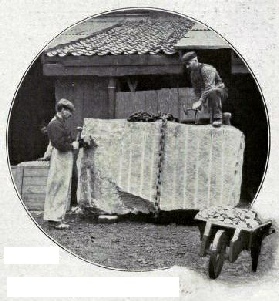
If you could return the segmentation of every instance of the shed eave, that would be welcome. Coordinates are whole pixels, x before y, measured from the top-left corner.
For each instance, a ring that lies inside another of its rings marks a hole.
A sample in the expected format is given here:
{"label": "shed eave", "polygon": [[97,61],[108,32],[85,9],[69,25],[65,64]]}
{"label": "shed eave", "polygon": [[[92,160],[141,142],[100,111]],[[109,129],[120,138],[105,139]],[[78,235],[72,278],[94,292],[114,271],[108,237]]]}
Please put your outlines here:
{"label": "shed eave", "polygon": [[110,55],[98,56],[100,55],[84,56],[85,55],[77,56],[69,55],[61,57],[57,56],[50,57],[45,54],[43,54],[41,58],[43,64],[56,64],[54,63],[62,64],[66,66],[125,66],[140,65],[144,66],[153,65],[172,65],[178,63],[179,59],[179,55],[177,54],[170,55],[160,54],[132,54],[128,55],[124,54],[120,55]]}
{"label": "shed eave", "polygon": [[178,50],[185,49],[231,49],[231,48],[230,44],[226,42],[226,41],[213,31],[208,30],[206,31],[190,31],[184,38],[180,39],[177,44],[173,47]]}
{"label": "shed eave", "polygon": [[205,45],[197,44],[191,43],[193,44],[183,45],[176,45],[175,48],[177,50],[181,50],[186,49],[184,50],[195,49],[201,49],[205,50],[218,49],[231,49],[231,47],[227,45],[220,44],[219,46],[218,44],[212,45]]}

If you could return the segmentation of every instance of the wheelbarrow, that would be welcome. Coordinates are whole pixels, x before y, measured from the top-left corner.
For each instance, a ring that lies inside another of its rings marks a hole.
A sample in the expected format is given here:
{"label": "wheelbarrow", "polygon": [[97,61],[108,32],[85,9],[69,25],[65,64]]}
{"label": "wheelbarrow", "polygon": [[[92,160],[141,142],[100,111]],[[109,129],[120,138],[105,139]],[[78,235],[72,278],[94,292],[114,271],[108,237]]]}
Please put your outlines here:
{"label": "wheelbarrow", "polygon": [[199,255],[202,257],[209,255],[208,270],[208,274],[211,279],[217,279],[221,272],[226,259],[231,263],[235,262],[242,251],[246,250],[251,252],[252,262],[252,271],[256,272],[258,265],[258,261],[263,239],[268,235],[275,232],[275,230],[271,228],[273,222],[269,221],[263,223],[259,222],[257,226],[255,222],[253,226],[246,225],[242,222],[228,224],[227,220],[217,220],[213,218],[205,218],[198,214],[195,218],[198,222],[198,226],[201,234],[201,245]]}

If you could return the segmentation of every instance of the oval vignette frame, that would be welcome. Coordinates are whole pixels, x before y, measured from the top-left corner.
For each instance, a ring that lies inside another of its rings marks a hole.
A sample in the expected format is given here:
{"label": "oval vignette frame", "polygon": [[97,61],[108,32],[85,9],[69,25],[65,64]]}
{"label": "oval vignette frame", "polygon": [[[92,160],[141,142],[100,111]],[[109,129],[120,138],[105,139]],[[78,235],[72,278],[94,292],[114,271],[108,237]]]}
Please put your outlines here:
{"label": "oval vignette frame", "polygon": [[[229,44],[234,52],[241,60],[244,63],[255,83],[262,102],[262,114],[264,113],[266,121],[266,126],[265,131],[267,132],[266,143],[267,141],[266,150],[266,154],[262,170],[261,180],[258,185],[257,190],[253,192],[253,197],[250,203],[252,205],[259,193],[263,184],[268,167],[268,162],[269,158],[271,138],[268,111],[262,90],[254,74],[242,56],[223,36],[207,25],[186,15],[172,11],[162,10],[164,9],[146,8],[138,8],[126,8],[114,10],[91,16],[70,26],[64,30],[49,42],[34,59],[29,66],[22,77],[14,96],[9,113],[6,138],[8,153],[7,160],[12,180],[18,196],[23,206],[30,217],[39,229],[60,247],[75,256],[87,262],[106,269],[124,271],[128,271],[130,270],[111,267],[102,265],[96,262],[93,262],[79,255],[65,247],[46,232],[42,228],[37,222],[28,209],[17,189],[15,182],[12,175],[11,153],[10,151],[11,139],[10,137],[12,129],[10,128],[11,124],[11,119],[13,119],[13,112],[18,96],[21,92],[21,88],[32,68],[38,61],[48,45],[52,43],[64,33],[89,20],[105,15],[109,15],[120,12],[127,13],[135,10],[146,11],[152,11],[154,12],[180,16],[205,26],[214,32]],[[168,268],[167,266],[162,269]],[[137,271],[136,269],[131,271]]]}

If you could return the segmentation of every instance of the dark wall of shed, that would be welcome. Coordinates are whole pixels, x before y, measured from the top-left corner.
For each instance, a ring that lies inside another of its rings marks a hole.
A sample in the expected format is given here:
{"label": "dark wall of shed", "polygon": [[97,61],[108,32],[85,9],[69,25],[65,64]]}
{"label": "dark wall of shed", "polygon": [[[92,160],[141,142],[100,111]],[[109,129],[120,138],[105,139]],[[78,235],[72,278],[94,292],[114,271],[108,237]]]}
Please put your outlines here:
{"label": "dark wall of shed", "polygon": [[46,149],[48,142],[47,137],[41,133],[40,129],[43,123],[48,123],[54,114],[55,103],[54,90],[54,83],[52,78],[47,78],[43,75],[40,60],[37,60],[28,71],[16,95],[11,109],[11,113],[8,128],[8,152],[11,165],[14,165],[24,161],[31,161],[41,157]]}
{"label": "dark wall of shed", "polygon": [[232,64],[231,51],[231,49],[225,49],[205,50],[201,49],[199,50],[195,50],[198,56],[200,64],[201,63],[203,63],[211,65],[215,67],[223,81],[229,89],[231,85]]}
{"label": "dark wall of shed", "polygon": [[232,124],[243,132],[245,136],[245,147],[242,185],[241,198],[243,202],[251,202],[256,194],[263,177],[268,154],[268,120],[265,111],[265,107],[262,96],[251,74],[241,75],[239,74],[232,77],[231,87],[229,91],[229,101],[224,106],[224,110],[232,112]]}
{"label": "dark wall of shed", "polygon": [[[176,75],[152,75],[154,76],[147,75],[137,76],[133,76],[129,77],[134,81],[137,81],[136,91],[141,91],[158,90],[164,88],[177,88],[190,87],[190,78],[187,76],[186,71],[182,73],[184,74]],[[119,77],[118,83],[119,85],[119,91],[124,92],[129,92],[130,90],[128,83],[128,78],[126,77]]]}
{"label": "dark wall of shed", "polygon": [[77,136],[76,135],[76,128],[79,126],[83,126],[83,122],[84,118],[113,118],[109,115],[108,88],[108,78],[94,77],[62,77],[57,79],[55,83],[55,96],[56,102],[62,98],[66,98],[72,102],[75,107],[75,111],[72,117],[67,121],[72,133],[73,137]]}

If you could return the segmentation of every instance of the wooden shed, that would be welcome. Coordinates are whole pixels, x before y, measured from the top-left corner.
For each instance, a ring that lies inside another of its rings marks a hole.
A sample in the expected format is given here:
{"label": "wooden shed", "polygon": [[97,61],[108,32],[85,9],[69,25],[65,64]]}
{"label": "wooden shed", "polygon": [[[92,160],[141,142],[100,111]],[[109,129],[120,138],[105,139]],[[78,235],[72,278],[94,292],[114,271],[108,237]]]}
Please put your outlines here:
{"label": "wooden shed", "polygon": [[[243,198],[251,201],[261,182],[268,154],[268,125],[263,100],[254,79],[243,62],[236,54],[228,43],[206,27],[184,17],[169,13],[147,10],[130,10],[130,11],[110,13],[89,19],[64,32],[49,45],[27,74],[14,101],[9,126],[9,158],[12,166],[24,161],[32,161],[42,156],[48,141],[39,130],[42,121],[48,122],[53,117],[55,104],[61,97],[67,98],[74,103],[76,110],[70,125],[74,136],[77,126],[82,126],[84,118],[126,118],[135,111],[146,111],[150,113],[167,112],[179,118],[183,118],[182,104],[190,105],[192,92],[189,77],[181,62],[180,56],[186,51],[195,49],[201,61],[215,66],[229,89],[229,100],[225,105],[225,110],[233,112],[233,124],[245,134],[246,144],[243,178]],[[247,120],[247,113],[254,117]],[[257,147],[259,140],[262,147]],[[254,157],[259,158],[255,162]]]}
{"label": "wooden shed", "polygon": [[[181,109],[173,96],[178,91],[172,91],[185,84],[179,78],[183,73],[183,67],[174,46],[195,23],[179,16],[162,13],[161,14],[147,13],[133,14],[123,19],[121,14],[115,15],[116,23],[85,37],[47,49],[42,56],[43,72],[47,77],[56,77],[55,86],[55,97],[57,102],[63,96],[74,102],[76,109],[75,118],[72,122],[73,133],[77,126],[81,126],[84,118],[126,118],[135,111],[152,111],[156,113],[160,110],[168,110],[177,116],[181,114]],[[102,22],[110,16],[103,16],[95,20],[95,22]],[[167,109],[165,103],[169,100],[171,100]]]}

